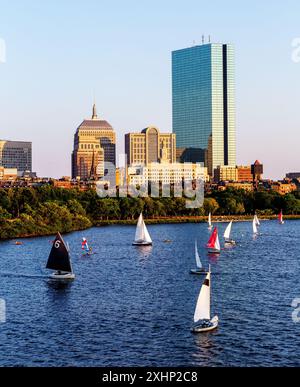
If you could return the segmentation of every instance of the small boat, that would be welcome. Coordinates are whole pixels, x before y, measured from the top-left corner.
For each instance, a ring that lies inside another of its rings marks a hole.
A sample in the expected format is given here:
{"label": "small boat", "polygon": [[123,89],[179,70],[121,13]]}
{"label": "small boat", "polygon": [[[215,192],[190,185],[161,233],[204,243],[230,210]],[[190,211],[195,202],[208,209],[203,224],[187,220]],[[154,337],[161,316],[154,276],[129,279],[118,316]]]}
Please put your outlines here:
{"label": "small boat", "polygon": [[255,213],[255,218],[254,216],[257,227],[259,227],[261,225],[259,219],[257,215]]}
{"label": "small boat", "polygon": [[212,220],[212,215],[213,214],[209,213],[208,222],[208,229],[211,230],[213,229]]}
{"label": "small boat", "polygon": [[163,242],[167,244],[172,243],[172,240],[167,239],[163,241]]}
{"label": "small boat", "polygon": [[46,268],[50,270],[56,271],[50,277],[51,279],[56,280],[75,280],[75,274],[74,274],[70,257],[69,247],[65,243],[60,233],[58,233],[53,243],[53,246],[49,256]]}
{"label": "small boat", "polygon": [[236,242],[232,239],[231,238],[231,234],[233,222],[232,220],[227,227],[224,234],[225,244],[225,246],[235,246],[236,244]]}
{"label": "small boat", "polygon": [[206,271],[205,271],[201,262],[201,261],[198,250],[197,241],[195,241],[195,249],[196,267],[198,268],[191,270],[191,274],[197,275],[201,275],[206,274]]}
{"label": "small boat", "polygon": [[215,227],[212,233],[208,243],[207,246],[209,254],[220,254],[221,250],[219,238],[218,233],[218,229]]}
{"label": "small boat", "polygon": [[16,246],[22,246],[23,244],[23,242],[17,241],[15,243]]}
{"label": "small boat", "polygon": [[194,316],[194,326],[192,329],[192,333],[205,333],[214,330],[218,327],[219,321],[218,315],[211,319],[211,268],[209,268],[209,271],[203,284],[199,295]]}
{"label": "small boat", "polygon": [[285,224],[283,216],[283,212],[282,209],[279,215],[279,222],[282,226],[283,225]]}
{"label": "small boat", "polygon": [[253,235],[256,236],[258,235],[258,230],[256,222],[256,219],[254,218],[252,223],[253,227]]}
{"label": "small boat", "polygon": [[133,244],[135,246],[151,246],[153,243],[145,223],[143,218],[143,214],[141,212],[138,222],[136,232],[135,240]]}
{"label": "small boat", "polygon": [[93,255],[93,251],[91,247],[89,247],[88,243],[86,238],[83,238],[82,245],[82,254],[83,256],[87,256],[87,255],[89,256]]}

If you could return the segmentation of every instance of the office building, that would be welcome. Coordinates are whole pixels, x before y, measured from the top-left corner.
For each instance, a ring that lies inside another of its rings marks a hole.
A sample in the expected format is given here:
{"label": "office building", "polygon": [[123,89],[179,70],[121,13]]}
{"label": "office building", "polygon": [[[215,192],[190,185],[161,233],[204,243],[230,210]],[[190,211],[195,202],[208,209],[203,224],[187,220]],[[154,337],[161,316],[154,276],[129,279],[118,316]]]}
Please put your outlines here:
{"label": "office building", "polygon": [[140,133],[130,133],[125,135],[125,152],[127,156],[127,163],[129,166],[137,164],[146,166],[152,163],[167,162],[172,163],[176,162],[176,136],[173,134],[161,134],[158,128],[152,126],[145,129]]}
{"label": "office building", "polygon": [[19,175],[23,175],[26,172],[32,173],[32,142],[10,141],[6,141],[2,140],[0,143],[0,166],[9,169],[17,169]]}
{"label": "office building", "polygon": [[98,119],[96,108],[94,104],[92,118],[84,120],[77,130],[74,139],[74,148],[72,156],[72,179],[82,179],[80,180],[94,179],[96,180],[105,175],[106,169],[105,164],[110,163],[115,166],[116,164],[116,135],[111,125],[107,121]]}
{"label": "office building", "polygon": [[236,166],[236,133],[235,110],[235,83],[234,50],[232,46],[227,44],[206,44],[172,52],[173,103],[173,131],[177,137],[177,147],[183,149],[188,158],[193,157],[198,153],[198,162],[203,162],[208,168],[209,174],[213,175],[214,170],[219,166]]}

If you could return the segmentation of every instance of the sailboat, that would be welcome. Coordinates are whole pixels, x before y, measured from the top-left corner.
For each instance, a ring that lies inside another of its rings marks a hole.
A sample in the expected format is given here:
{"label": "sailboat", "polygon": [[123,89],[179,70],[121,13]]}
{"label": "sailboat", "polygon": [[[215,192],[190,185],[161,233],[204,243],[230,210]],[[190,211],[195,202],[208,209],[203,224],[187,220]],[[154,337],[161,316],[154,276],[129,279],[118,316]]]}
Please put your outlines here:
{"label": "sailboat", "polygon": [[215,227],[212,233],[208,243],[207,245],[208,251],[211,254],[220,254],[221,250],[219,238],[218,233],[218,229]]}
{"label": "sailboat", "polygon": [[138,221],[136,232],[135,240],[133,244],[135,246],[151,246],[153,243],[145,223],[143,218],[143,214],[141,212],[141,214]]}
{"label": "sailboat", "polygon": [[211,230],[212,230],[213,227],[212,222],[212,217],[211,213],[209,213],[208,222],[208,229]]}
{"label": "sailboat", "polygon": [[58,233],[55,240],[54,240],[52,249],[49,256],[46,268],[55,271],[50,277],[51,279],[60,280],[75,280],[75,274],[74,274],[70,257],[69,248],[65,243],[60,233]]}
{"label": "sailboat", "polygon": [[279,215],[279,223],[282,225],[285,223],[283,217],[283,212],[282,209]]}
{"label": "sailboat", "polygon": [[198,268],[191,270],[191,274],[200,275],[206,274],[206,271],[205,271],[201,262],[198,250],[197,241],[195,241],[195,249],[196,267]]}
{"label": "sailboat", "polygon": [[89,247],[88,242],[86,238],[83,238],[82,245],[82,251],[83,255],[91,255],[93,254],[92,250],[93,249]]}
{"label": "sailboat", "polygon": [[259,219],[257,215],[255,213],[255,218],[256,226],[259,227],[261,225]]}
{"label": "sailboat", "polygon": [[211,268],[209,268],[209,271],[203,284],[199,295],[194,316],[194,322],[195,324],[191,331],[194,333],[203,333],[211,331],[217,328],[219,323],[219,319],[217,315],[211,320]]}
{"label": "sailboat", "polygon": [[256,220],[254,217],[253,222],[253,232],[254,236],[258,235],[258,230],[256,222]]}
{"label": "sailboat", "polygon": [[231,234],[233,222],[232,220],[227,227],[224,234],[225,241],[225,245],[229,246],[233,246],[237,244],[236,243],[232,238],[231,240]]}

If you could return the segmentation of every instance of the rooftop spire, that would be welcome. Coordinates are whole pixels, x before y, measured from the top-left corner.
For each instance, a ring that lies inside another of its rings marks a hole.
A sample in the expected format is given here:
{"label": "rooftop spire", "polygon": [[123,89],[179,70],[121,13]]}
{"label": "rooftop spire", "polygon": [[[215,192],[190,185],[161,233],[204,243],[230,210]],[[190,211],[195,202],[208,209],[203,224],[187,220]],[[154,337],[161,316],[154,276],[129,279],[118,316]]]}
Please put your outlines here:
{"label": "rooftop spire", "polygon": [[98,118],[97,114],[97,110],[96,105],[94,102],[93,108],[93,112],[92,119],[95,120]]}

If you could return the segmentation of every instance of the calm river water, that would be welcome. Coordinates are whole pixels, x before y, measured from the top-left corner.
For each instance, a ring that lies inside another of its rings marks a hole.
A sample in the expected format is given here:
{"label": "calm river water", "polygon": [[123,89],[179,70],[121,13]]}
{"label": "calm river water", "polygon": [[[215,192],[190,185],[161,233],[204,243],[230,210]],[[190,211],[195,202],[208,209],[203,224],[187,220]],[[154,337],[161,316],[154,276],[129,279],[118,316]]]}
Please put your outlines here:
{"label": "calm river water", "polygon": [[[6,323],[0,324],[0,366],[300,366],[300,324],[295,324],[292,319],[292,300],[300,298],[299,263],[300,222],[290,221],[283,226],[271,221],[262,223],[261,234],[257,239],[253,239],[251,222],[233,224],[233,237],[239,242],[236,248],[223,251],[219,258],[209,258],[205,249],[209,234],[206,224],[157,225],[148,227],[154,241],[154,248],[136,248],[131,245],[135,232],[135,226],[117,226],[98,228],[66,235],[65,240],[70,244],[74,269],[77,277],[73,284],[66,287],[53,286],[48,280],[45,266],[51,247],[51,237],[25,240],[23,246],[17,246],[10,242],[0,242],[0,298],[6,301]],[[189,331],[192,325],[195,305],[203,279],[189,275],[190,268],[194,268],[194,243],[197,238],[203,264],[212,264],[212,310],[219,315],[220,323],[219,329],[212,334],[194,335]],[[81,239],[84,235],[97,254],[88,258],[81,256]],[[224,232],[226,224],[218,224],[220,233]],[[169,238],[173,243],[164,243]]]}

